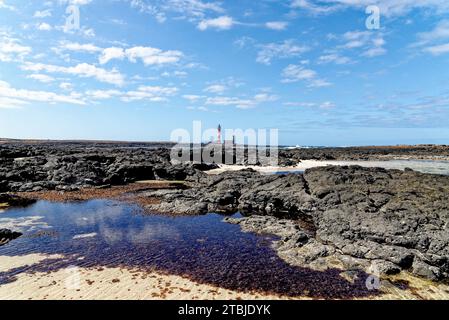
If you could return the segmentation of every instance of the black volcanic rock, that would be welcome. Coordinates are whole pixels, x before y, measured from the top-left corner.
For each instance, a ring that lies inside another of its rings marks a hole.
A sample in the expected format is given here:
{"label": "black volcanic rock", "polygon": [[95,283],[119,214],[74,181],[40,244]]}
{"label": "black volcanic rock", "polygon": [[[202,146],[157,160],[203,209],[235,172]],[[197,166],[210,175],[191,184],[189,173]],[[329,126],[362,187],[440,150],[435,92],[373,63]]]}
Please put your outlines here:
{"label": "black volcanic rock", "polygon": [[[264,176],[252,171],[229,172],[215,176],[198,176],[192,188],[185,190],[163,190],[148,192],[146,196],[159,198],[160,204],[150,206],[154,211],[185,214],[215,212],[234,213],[239,211],[248,216],[243,221],[249,231],[264,233],[268,231],[284,238],[278,248],[289,262],[301,265],[318,265],[327,259],[338,259],[347,268],[366,268],[374,266],[380,271],[387,274],[409,269],[414,274],[435,280],[449,277],[449,177],[406,171],[351,166],[347,167],[325,167],[308,170],[304,174]],[[284,225],[287,230],[296,230],[290,234],[285,234]],[[298,227],[292,229],[292,223]]]}
{"label": "black volcanic rock", "polygon": [[96,146],[91,144],[56,144],[12,144],[0,145],[0,192],[17,192],[51,190],[76,190],[87,186],[120,185],[142,180],[162,179],[167,180],[184,180],[189,176],[203,169],[208,170],[213,166],[205,164],[196,166],[190,165],[179,165],[175,166],[170,163],[170,148],[138,148],[123,146],[118,147],[107,145]]}
{"label": "black volcanic rock", "polygon": [[23,234],[19,232],[14,232],[8,229],[0,229],[0,246],[5,244],[21,236]]}
{"label": "black volcanic rock", "polygon": [[384,160],[403,159],[444,160],[449,160],[449,146],[445,145],[417,145],[413,146],[376,146],[354,147],[330,147],[308,148],[302,148],[286,150],[282,148],[278,153],[282,164],[283,159],[290,159],[295,162],[302,160],[344,160],[348,161],[361,160]]}
{"label": "black volcanic rock", "polygon": [[30,199],[19,197],[19,196],[6,193],[0,193],[0,203],[7,204],[8,206],[15,207],[22,207],[27,206],[35,202],[35,201]]}

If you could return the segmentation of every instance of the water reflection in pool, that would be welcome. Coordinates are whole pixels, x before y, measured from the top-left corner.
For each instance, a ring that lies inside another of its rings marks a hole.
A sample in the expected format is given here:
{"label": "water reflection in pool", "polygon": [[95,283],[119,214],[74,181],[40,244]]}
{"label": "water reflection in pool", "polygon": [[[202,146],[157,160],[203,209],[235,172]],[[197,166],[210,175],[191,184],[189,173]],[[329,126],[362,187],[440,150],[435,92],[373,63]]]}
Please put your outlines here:
{"label": "water reflection in pool", "polygon": [[233,290],[265,292],[293,296],[305,295],[320,298],[335,298],[358,297],[370,295],[365,286],[366,274],[360,272],[358,280],[352,283],[340,276],[341,271],[332,269],[324,272],[320,272],[291,266],[282,261],[270,246],[274,238],[270,236],[262,236],[241,232],[239,226],[222,222],[223,217],[217,214],[183,217],[171,217],[156,215],[145,215],[138,206],[113,201],[95,200],[94,201],[71,203],[53,203],[40,201],[30,207],[10,209],[0,215],[0,228],[7,227],[23,232],[23,236],[0,248],[0,256],[13,256],[33,253],[56,254],[63,254],[66,259],[47,260],[34,266],[21,268],[0,273],[0,284],[15,280],[14,276],[22,272],[51,271],[74,265],[81,267],[115,267],[138,268],[144,270],[154,270],[188,277],[197,282],[210,284]]}

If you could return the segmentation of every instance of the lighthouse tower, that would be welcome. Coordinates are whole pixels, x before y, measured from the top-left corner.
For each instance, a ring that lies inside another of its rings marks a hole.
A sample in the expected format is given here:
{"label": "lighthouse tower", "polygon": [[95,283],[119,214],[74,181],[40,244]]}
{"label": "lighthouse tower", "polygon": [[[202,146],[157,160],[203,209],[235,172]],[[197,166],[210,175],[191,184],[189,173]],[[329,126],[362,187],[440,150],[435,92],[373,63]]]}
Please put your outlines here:
{"label": "lighthouse tower", "polygon": [[221,144],[222,141],[221,136],[222,129],[221,125],[218,126],[217,135],[217,143]]}

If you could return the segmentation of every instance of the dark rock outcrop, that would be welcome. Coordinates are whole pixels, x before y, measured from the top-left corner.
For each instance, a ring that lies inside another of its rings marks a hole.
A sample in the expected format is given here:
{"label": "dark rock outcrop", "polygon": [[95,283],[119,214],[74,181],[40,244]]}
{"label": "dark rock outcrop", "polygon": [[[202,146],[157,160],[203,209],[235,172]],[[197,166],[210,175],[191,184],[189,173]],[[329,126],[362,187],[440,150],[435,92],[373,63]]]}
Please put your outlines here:
{"label": "dark rock outcrop", "polygon": [[0,204],[4,204],[8,206],[15,207],[22,207],[27,206],[35,202],[35,201],[30,199],[24,198],[21,197],[16,195],[5,193],[0,193]]}
{"label": "dark rock outcrop", "polygon": [[22,234],[18,232],[14,232],[8,229],[0,229],[0,246],[5,244],[21,236]]}
{"label": "dark rock outcrop", "polygon": [[280,150],[279,155],[281,164],[285,158],[293,162],[297,162],[301,160],[341,160],[345,161],[364,160],[382,160],[405,159],[441,160],[449,160],[449,145],[415,145],[413,146],[374,146],[352,147],[331,147],[309,148],[301,148],[289,150]]}
{"label": "dark rock outcrop", "polygon": [[[157,197],[161,202],[152,206],[152,210],[182,214],[214,212],[234,213],[238,211],[253,217],[244,218],[241,225],[245,224],[250,231],[269,232],[281,236],[282,242],[278,249],[289,253],[284,255],[290,262],[300,264],[323,264],[336,259],[346,268],[374,267],[382,273],[393,273],[404,270],[435,280],[449,277],[449,177],[406,171],[351,166],[347,167],[326,167],[307,170],[305,174],[264,176],[249,170],[225,173],[217,176],[198,175],[193,187],[187,190],[162,190],[146,193],[150,197]],[[283,234],[287,229],[295,232]]]}

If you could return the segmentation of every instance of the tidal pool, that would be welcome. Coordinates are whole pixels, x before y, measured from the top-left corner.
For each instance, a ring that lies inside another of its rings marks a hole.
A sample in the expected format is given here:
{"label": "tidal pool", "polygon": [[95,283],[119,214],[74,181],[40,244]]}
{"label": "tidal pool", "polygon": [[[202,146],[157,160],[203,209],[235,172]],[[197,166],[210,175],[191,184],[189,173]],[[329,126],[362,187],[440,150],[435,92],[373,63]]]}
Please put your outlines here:
{"label": "tidal pool", "polygon": [[367,290],[365,284],[368,275],[360,271],[355,282],[350,282],[340,275],[341,270],[331,269],[323,272],[291,266],[281,260],[271,246],[274,237],[269,235],[264,236],[241,232],[239,226],[223,222],[223,216],[216,214],[182,217],[172,217],[146,214],[139,206],[110,200],[95,200],[84,202],[58,203],[40,201],[26,208],[12,208],[0,214],[0,228],[10,228],[15,231],[21,231],[24,235],[6,245],[0,247],[0,264],[2,256],[18,256],[34,253],[63,255],[65,258],[45,260],[35,265],[18,268],[0,273],[0,285],[14,281],[19,273],[50,272],[74,266],[88,268],[119,267],[149,271],[155,271],[183,276],[199,283],[209,284],[232,290],[276,294],[294,297],[301,296],[316,298],[350,298],[370,296],[374,293]]}

